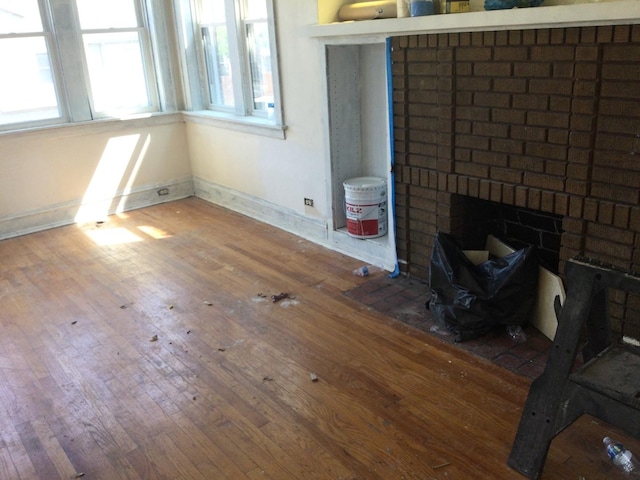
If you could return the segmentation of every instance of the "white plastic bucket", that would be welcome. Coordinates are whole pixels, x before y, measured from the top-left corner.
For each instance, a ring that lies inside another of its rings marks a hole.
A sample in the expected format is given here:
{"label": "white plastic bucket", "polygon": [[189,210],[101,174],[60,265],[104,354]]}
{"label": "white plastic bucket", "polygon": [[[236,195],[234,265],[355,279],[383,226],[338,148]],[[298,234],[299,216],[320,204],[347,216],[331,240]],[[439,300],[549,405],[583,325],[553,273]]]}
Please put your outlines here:
{"label": "white plastic bucket", "polygon": [[386,182],[383,178],[371,177],[358,177],[344,181],[347,228],[347,232],[350,236],[358,238],[373,238],[387,235],[387,193]]}

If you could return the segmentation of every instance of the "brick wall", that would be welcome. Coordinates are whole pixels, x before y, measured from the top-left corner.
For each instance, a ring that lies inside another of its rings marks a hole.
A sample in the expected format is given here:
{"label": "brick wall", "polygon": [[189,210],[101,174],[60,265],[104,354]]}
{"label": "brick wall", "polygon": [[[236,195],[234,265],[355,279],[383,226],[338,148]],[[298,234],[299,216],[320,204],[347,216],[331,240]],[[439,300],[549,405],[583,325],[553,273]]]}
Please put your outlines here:
{"label": "brick wall", "polygon": [[[640,59],[640,25],[423,35],[397,37],[392,40],[397,240],[399,259],[406,261],[407,273],[427,279],[433,237],[437,230],[461,236],[464,213],[462,196],[474,197],[556,214],[563,217],[559,267],[572,256],[583,255],[632,271],[640,271]],[[640,300],[621,294],[616,295],[616,314],[623,317],[640,310]]]}

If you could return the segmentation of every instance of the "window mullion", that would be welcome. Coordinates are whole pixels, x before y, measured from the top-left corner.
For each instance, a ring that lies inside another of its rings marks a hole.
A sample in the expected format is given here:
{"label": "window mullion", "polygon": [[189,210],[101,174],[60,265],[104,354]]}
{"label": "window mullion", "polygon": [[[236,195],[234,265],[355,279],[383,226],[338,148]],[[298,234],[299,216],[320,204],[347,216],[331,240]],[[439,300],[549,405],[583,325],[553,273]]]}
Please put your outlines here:
{"label": "window mullion", "polygon": [[69,111],[69,117],[72,122],[92,120],[92,113],[89,101],[88,78],[84,60],[78,60],[84,57],[75,7],[73,0],[50,0],[51,14],[55,28],[56,54],[59,59],[62,77],[65,88],[65,96]]}
{"label": "window mullion", "polygon": [[233,85],[235,109],[236,113],[240,115],[248,115],[247,96],[244,79],[249,78],[245,60],[246,56],[245,38],[243,30],[243,23],[241,20],[241,13],[235,0],[226,0],[227,22],[227,26],[229,33],[229,40],[230,58],[232,66],[232,71],[237,72],[233,77]]}
{"label": "window mullion", "polygon": [[[139,39],[140,37],[142,59],[144,64],[144,71],[147,78],[147,93],[152,111],[160,110],[159,88],[155,68],[151,41],[150,36],[149,29],[146,28],[139,32]],[[166,55],[169,55],[168,50]]]}
{"label": "window mullion", "polygon": [[[151,23],[152,20],[148,14],[148,9],[145,1],[139,1],[135,0],[134,5],[138,22],[138,28],[130,30],[137,31],[139,39],[143,64],[146,80],[147,94],[152,112],[160,109],[160,100],[158,78],[156,71],[156,62],[154,62],[153,45],[151,37],[153,29]],[[161,8],[159,6],[156,14],[160,15]],[[170,55],[167,47],[165,51],[167,56]],[[127,29],[122,30],[127,32]]]}
{"label": "window mullion", "polygon": [[279,51],[277,43],[277,37],[276,33],[277,29],[274,7],[272,0],[267,0],[267,10],[268,18],[273,20],[269,30],[269,38],[271,58],[271,66],[274,101],[274,114],[276,124],[283,125],[283,114],[280,88],[279,69]]}
{"label": "window mullion", "polygon": [[174,15],[176,19],[179,51],[179,57],[181,77],[184,93],[185,108],[192,110],[204,109],[207,104],[206,99],[208,98],[206,90],[207,80],[206,72],[203,66],[202,42],[198,40],[200,33],[198,18],[198,9],[196,5],[196,0],[175,0],[174,5]]}
{"label": "window mullion", "polygon": [[184,106],[182,95],[181,81],[176,74],[180,70],[178,66],[177,49],[175,32],[169,25],[173,18],[171,14],[171,6],[167,5],[162,8],[154,8],[154,3],[146,0],[137,6],[142,9],[141,14],[148,25],[143,40],[146,45],[145,52],[150,52],[145,55],[146,71],[151,73],[156,77],[156,82],[150,82],[151,88],[155,88],[156,95],[150,92],[150,97],[156,99],[153,103],[157,105],[159,110],[168,111],[174,111]]}
{"label": "window mullion", "polygon": [[65,87],[64,76],[61,68],[61,64],[56,45],[55,38],[50,29],[44,32],[49,59],[49,62],[53,79],[58,105],[59,115],[60,113],[59,121],[68,121],[71,117],[71,112],[68,100],[69,95],[68,95]]}
{"label": "window mullion", "polygon": [[69,104],[69,97],[68,92],[65,86],[64,75],[62,67],[53,26],[53,21],[50,4],[47,0],[38,0],[40,14],[51,71],[54,83],[54,87],[58,104],[58,109],[60,116],[57,121],[69,121],[71,118],[71,108]]}

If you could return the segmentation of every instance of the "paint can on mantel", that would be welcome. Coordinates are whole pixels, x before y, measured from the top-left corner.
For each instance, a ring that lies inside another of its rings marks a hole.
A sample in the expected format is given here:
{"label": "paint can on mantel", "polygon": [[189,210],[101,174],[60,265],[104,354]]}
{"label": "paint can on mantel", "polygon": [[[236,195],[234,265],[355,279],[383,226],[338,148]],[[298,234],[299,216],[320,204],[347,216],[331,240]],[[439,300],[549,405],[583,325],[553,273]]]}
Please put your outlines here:
{"label": "paint can on mantel", "polygon": [[380,237],[386,235],[387,231],[387,195],[386,180],[376,177],[358,177],[344,181],[347,228],[347,232],[350,236],[363,239]]}

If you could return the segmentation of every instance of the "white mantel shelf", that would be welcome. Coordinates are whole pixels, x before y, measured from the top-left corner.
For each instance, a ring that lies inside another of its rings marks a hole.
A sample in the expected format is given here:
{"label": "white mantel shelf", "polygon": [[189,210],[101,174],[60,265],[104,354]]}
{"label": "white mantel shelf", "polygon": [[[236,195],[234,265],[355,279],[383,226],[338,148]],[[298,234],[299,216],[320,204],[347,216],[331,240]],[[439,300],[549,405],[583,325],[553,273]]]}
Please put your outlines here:
{"label": "white mantel shelf", "polygon": [[528,29],[631,24],[640,24],[640,0],[625,0],[597,3],[545,6],[505,10],[485,11],[403,18],[382,19],[311,25],[306,27],[308,36],[321,38],[329,43],[370,43],[383,41],[387,37],[419,34],[509,30]]}

